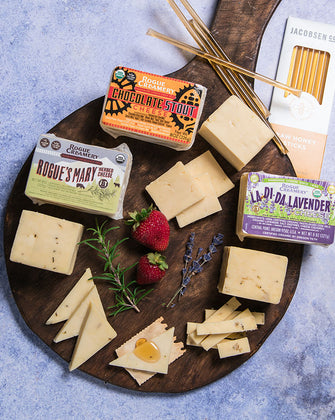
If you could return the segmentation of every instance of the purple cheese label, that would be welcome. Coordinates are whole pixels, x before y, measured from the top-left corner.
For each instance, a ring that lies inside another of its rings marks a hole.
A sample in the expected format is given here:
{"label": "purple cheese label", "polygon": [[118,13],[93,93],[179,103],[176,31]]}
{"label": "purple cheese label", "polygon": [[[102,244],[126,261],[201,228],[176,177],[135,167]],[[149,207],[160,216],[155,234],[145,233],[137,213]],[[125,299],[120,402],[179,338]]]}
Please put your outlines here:
{"label": "purple cheese label", "polygon": [[334,242],[335,218],[335,184],[323,181],[273,175],[260,172],[252,172],[248,174],[242,228],[246,235],[254,235],[297,242],[314,243],[328,245]]}

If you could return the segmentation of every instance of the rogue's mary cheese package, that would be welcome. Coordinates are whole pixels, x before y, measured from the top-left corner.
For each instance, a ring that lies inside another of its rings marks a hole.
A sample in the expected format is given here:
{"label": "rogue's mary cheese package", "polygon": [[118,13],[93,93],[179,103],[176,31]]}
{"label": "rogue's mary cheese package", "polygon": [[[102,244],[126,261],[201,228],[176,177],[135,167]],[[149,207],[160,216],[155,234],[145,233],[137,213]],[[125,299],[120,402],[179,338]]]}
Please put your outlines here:
{"label": "rogue's mary cheese package", "polygon": [[295,242],[309,244],[329,245],[334,242],[335,219],[335,183],[317,180],[302,179],[293,177],[274,175],[261,172],[244,173],[241,178],[236,233],[242,241],[246,237]]}
{"label": "rogue's mary cheese package", "polygon": [[52,134],[43,134],[40,138],[36,146],[26,187],[25,193],[33,202],[38,204],[49,203],[71,208],[90,213],[106,215],[114,219],[119,219],[123,217],[123,203],[132,164],[132,156],[127,144],[122,144],[115,149],[110,149],[82,143],[58,137]]}
{"label": "rogue's mary cheese package", "polygon": [[123,135],[172,148],[176,150],[186,150],[190,148],[194,141],[206,94],[206,88],[194,83],[148,73],[119,66],[113,71],[104,103],[100,124],[103,130],[115,137]]}

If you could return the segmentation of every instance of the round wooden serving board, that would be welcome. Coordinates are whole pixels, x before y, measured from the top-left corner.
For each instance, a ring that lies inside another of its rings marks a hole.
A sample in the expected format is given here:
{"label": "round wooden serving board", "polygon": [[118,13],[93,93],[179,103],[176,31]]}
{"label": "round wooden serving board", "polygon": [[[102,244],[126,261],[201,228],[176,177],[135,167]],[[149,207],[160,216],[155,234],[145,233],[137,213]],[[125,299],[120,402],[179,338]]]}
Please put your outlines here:
{"label": "round wooden serving board", "polygon": [[[170,267],[164,279],[154,287],[154,291],[140,303],[140,313],[130,310],[109,319],[118,334],[112,342],[81,366],[81,370],[102,380],[129,389],[156,392],[183,392],[211,383],[235,369],[255,353],[273,330],[287,309],[297,285],[303,250],[301,245],[259,240],[246,240],[241,244],[235,233],[235,226],[240,175],[213,149],[198,135],[194,145],[188,152],[180,152],[129,138],[114,139],[100,129],[99,120],[102,110],[103,98],[98,98],[70,115],[49,131],[58,136],[86,143],[109,147],[115,147],[126,141],[134,157],[131,176],[124,203],[124,217],[131,211],[149,206],[151,199],[145,192],[144,187],[180,160],[185,163],[209,149],[235,184],[235,188],[220,198],[223,211],[182,229],[178,228],[175,220],[170,221],[171,233],[170,245],[165,253]],[[290,259],[281,304],[273,305],[240,299],[244,308],[266,312],[266,324],[248,335],[252,353],[220,360],[216,350],[205,351],[195,347],[187,347],[186,354],[170,365],[168,375],[157,374],[140,388],[124,369],[109,366],[108,363],[116,357],[114,350],[139,331],[161,316],[170,328],[174,325],[177,341],[185,341],[186,321],[202,322],[205,308],[218,308],[230,298],[218,293],[216,288],[220,269],[223,246],[219,248],[212,261],[206,265],[203,272],[194,277],[185,294],[172,309],[166,309],[162,304],[167,303],[180,284],[185,244],[191,232],[195,232],[195,247],[207,248],[214,234],[220,232],[225,235],[224,244],[244,247],[286,255]],[[37,211],[84,224],[86,228],[94,226],[95,216],[50,205],[36,206],[24,195],[24,191],[32,156],[30,156],[18,176],[8,202],[4,238],[8,275],[15,301],[26,323],[46,344],[66,361],[70,360],[75,343],[75,338],[56,344],[52,341],[62,324],[45,326],[45,322],[89,265],[94,275],[101,274],[103,267],[93,250],[84,245],[80,247],[73,275],[66,276],[10,262],[9,255],[22,209]],[[221,0],[218,5],[212,30],[232,60],[250,69],[254,69],[260,42],[265,26],[280,0],[245,0],[241,1]],[[199,83],[207,87],[208,91],[202,121],[208,117],[229,95],[226,89],[208,64],[196,58],[171,76]],[[294,171],[288,158],[281,155],[271,141],[242,171],[261,170],[275,174],[294,175]],[[147,250],[130,239],[121,246],[120,264],[125,267],[138,260]],[[113,303],[113,295],[106,284],[96,282],[105,309]],[[129,229],[120,221],[110,220],[110,225],[121,226],[111,237],[112,241],[129,235]],[[135,269],[128,273],[128,280],[135,276]],[[84,238],[89,237],[85,229]]]}

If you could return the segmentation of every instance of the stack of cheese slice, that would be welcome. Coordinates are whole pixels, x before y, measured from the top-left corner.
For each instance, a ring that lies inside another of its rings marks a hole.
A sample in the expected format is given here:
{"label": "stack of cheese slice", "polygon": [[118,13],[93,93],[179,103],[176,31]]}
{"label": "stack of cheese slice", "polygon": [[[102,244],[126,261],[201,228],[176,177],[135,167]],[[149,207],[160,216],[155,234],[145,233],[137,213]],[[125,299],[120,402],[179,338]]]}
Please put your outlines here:
{"label": "stack of cheese slice", "polygon": [[166,217],[169,220],[176,217],[179,227],[183,227],[189,224],[222,210],[218,197],[230,190],[234,185],[227,176],[209,150],[201,155],[184,165],[182,162],[178,162],[166,172],[146,186],[146,189],[160,210]]}
{"label": "stack of cheese slice", "polygon": [[88,268],[83,275],[47,321],[46,324],[52,324],[67,320],[54,339],[56,343],[72,337],[78,337],[69,367],[70,371],[78,367],[86,361],[111,341],[117,334],[108,321],[105,314],[98,291],[92,279],[92,274],[90,269]]}
{"label": "stack of cheese slice", "polygon": [[264,313],[258,312],[252,312],[248,309],[241,311],[236,310],[241,304],[234,296],[218,310],[206,310],[205,315],[205,321],[201,323],[187,322],[187,344],[193,346],[198,346],[207,351],[212,348],[217,348],[220,358],[228,357],[250,352],[249,340],[246,335],[247,331],[257,330],[257,325],[262,325],[266,322]]}
{"label": "stack of cheese slice", "polygon": [[[122,367],[126,369],[131,376],[141,385],[157,373],[167,374],[169,365],[185,353],[182,342],[175,342],[174,331],[174,327],[167,329],[167,325],[163,322],[163,318],[160,317],[119,347],[116,351],[118,358],[109,363],[112,366]],[[155,359],[150,359],[150,351],[138,352],[140,346],[136,347],[139,342],[151,343],[156,351],[156,355]]]}

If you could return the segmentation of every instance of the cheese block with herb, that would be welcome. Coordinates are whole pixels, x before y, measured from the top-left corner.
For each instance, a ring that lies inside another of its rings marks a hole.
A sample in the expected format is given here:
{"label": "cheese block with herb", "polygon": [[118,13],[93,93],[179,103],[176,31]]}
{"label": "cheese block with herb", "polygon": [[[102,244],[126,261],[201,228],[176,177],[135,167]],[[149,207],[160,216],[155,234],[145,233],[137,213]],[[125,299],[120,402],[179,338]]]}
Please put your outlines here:
{"label": "cheese block with herb", "polygon": [[220,358],[223,358],[235,356],[250,352],[250,348],[249,341],[247,337],[246,337],[235,340],[224,340],[220,343],[217,346]]}
{"label": "cheese block with herb", "polygon": [[62,274],[70,275],[73,270],[78,250],[78,244],[81,238],[83,231],[84,225],[33,211],[23,210],[21,216],[12,247],[10,257],[11,261],[16,262]]}
{"label": "cheese block with herb", "polygon": [[230,246],[225,247],[223,257],[218,287],[218,291],[221,293],[249,299],[261,301],[276,304],[280,303],[287,268],[288,260],[286,256],[280,255],[254,250]]}
{"label": "cheese block with herb", "polygon": [[229,162],[239,171],[263,148],[274,135],[273,131],[268,127],[264,123],[245,103],[236,96],[232,95],[202,124],[199,133],[210,144]]}
{"label": "cheese block with herb", "polygon": [[78,336],[90,304],[92,304],[97,307],[101,314],[105,317],[105,314],[98,291],[95,285],[92,289],[72,314],[60,330],[56,336],[53,341],[56,343],[73,337]]}
{"label": "cheese block with herb", "polygon": [[49,318],[46,322],[47,325],[57,323],[68,319],[71,315],[94,286],[94,283],[92,279],[92,274],[90,268],[87,268],[85,272],[73,287],[51,316]]}
{"label": "cheese block with herb", "polygon": [[90,302],[86,316],[79,334],[69,367],[70,372],[71,371],[77,368],[85,362],[115,338],[117,334],[104,315],[102,315],[100,309]]}
{"label": "cheese block with herb", "polygon": [[174,326],[160,335],[148,341],[147,342],[146,337],[139,339],[133,351],[127,353],[109,363],[112,366],[116,366],[131,369],[165,374],[168,372],[168,368],[170,357],[171,348],[174,340]]}

